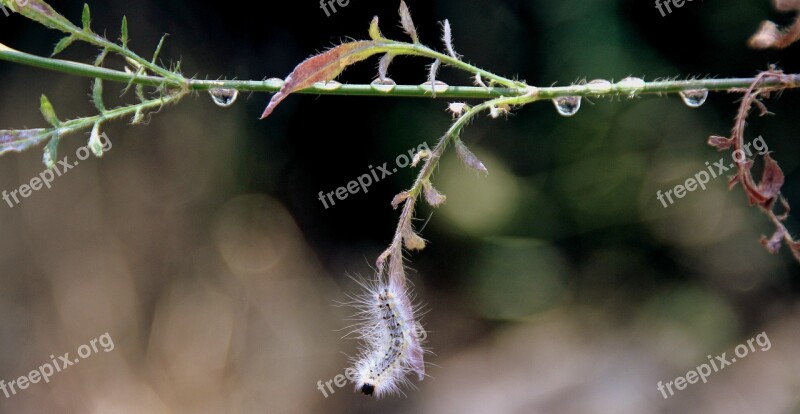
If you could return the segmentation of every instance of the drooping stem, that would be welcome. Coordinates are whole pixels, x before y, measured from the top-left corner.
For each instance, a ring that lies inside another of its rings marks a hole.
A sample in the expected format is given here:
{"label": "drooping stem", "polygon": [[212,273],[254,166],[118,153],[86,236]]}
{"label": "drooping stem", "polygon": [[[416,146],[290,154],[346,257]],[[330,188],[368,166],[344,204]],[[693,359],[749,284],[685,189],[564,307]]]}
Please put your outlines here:
{"label": "drooping stem", "polygon": [[442,137],[434,148],[426,157],[418,175],[410,189],[405,192],[406,196],[402,211],[391,244],[378,259],[377,266],[380,274],[388,262],[388,270],[390,281],[396,286],[405,286],[405,274],[403,266],[403,242],[406,230],[411,228],[416,204],[423,190],[424,184],[430,180],[442,156],[451,142],[459,138],[461,131],[475,116],[493,107],[518,105],[538,99],[536,88],[528,88],[528,94],[518,97],[498,98],[486,101],[469,109],[459,117]]}

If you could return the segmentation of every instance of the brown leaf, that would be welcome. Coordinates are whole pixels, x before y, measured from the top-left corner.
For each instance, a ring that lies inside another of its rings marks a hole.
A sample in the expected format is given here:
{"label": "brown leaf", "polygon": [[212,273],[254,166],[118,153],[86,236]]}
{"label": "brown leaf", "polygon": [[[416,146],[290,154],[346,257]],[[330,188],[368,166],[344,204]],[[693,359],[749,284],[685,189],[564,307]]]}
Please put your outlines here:
{"label": "brown leaf", "polygon": [[299,64],[286,79],[280,91],[275,94],[261,116],[261,120],[270,115],[276,106],[291,93],[306,88],[311,87],[314,83],[333,80],[348,66],[363,60],[381,51],[374,41],[356,41],[342,44],[318,55],[312,57]]}
{"label": "brown leaf", "polygon": [[431,155],[430,151],[428,150],[423,149],[415,154],[412,161],[411,165],[412,167],[416,167],[423,159],[428,159]]}
{"label": "brown leaf", "polygon": [[721,151],[730,148],[734,144],[734,140],[731,138],[724,137],[716,135],[709,136],[708,143],[709,145],[715,147],[719,151]]}
{"label": "brown leaf", "polygon": [[433,207],[437,207],[446,202],[447,197],[439,192],[429,181],[424,181],[423,186],[424,196],[427,203]]}
{"label": "brown leaf", "polygon": [[758,189],[762,196],[769,199],[773,199],[780,194],[781,187],[783,186],[785,179],[783,172],[776,162],[770,157],[769,152],[763,155],[765,164],[760,183],[759,182]]}
{"label": "brown leaf", "polygon": [[409,225],[403,229],[403,242],[406,249],[413,250],[422,250],[426,247],[426,243],[424,239],[417,234]]}
{"label": "brown leaf", "polygon": [[408,191],[403,191],[395,196],[391,203],[392,207],[396,210],[398,208],[400,204],[404,203],[411,195]]}
{"label": "brown leaf", "polygon": [[401,25],[404,30],[412,39],[415,44],[419,44],[419,41],[415,26],[411,17],[410,11],[405,2],[402,0],[401,1],[399,12],[401,20]]}
{"label": "brown leaf", "polygon": [[770,21],[763,21],[758,30],[748,41],[749,46],[756,49],[769,49],[767,48],[784,49],[800,39],[800,17],[787,29],[781,29],[774,23]]}
{"label": "brown leaf", "polygon": [[781,31],[776,24],[770,21],[763,21],[756,33],[748,40],[748,44],[751,48],[758,49],[767,49],[773,47],[778,41],[782,35]]}

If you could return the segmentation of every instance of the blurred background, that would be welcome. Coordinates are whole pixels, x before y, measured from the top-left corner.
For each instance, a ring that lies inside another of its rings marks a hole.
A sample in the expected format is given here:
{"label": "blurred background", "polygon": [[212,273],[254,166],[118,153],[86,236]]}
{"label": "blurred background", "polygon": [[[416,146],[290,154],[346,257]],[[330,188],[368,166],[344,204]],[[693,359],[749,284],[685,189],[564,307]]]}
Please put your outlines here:
{"label": "blurred background", "polygon": [[[421,319],[429,336],[428,377],[402,396],[377,400],[354,393],[350,384],[325,397],[316,386],[343,373],[358,343],[342,337],[353,309],[336,305],[359,288],[348,276],[370,277],[372,263],[390,241],[398,215],[388,202],[411,183],[417,171],[407,168],[327,209],[317,198],[425,142],[432,147],[451,122],[444,100],[290,96],[267,121],[257,120],[270,95],[245,93],[231,109],[217,108],[203,93],[153,115],[145,126],[116,122],[104,128],[114,147],[101,159],[87,160],[13,208],[0,204],[0,378],[8,382],[108,331],[116,346],[8,398],[0,396],[2,413],[580,413],[791,413],[800,411],[800,268],[785,248],[773,257],[758,244],[759,234],[772,234],[768,220],[720,177],[665,209],[655,198],[730,153],[718,153],[704,142],[710,134],[728,135],[739,96],[716,93],[700,109],[689,109],[677,96],[585,101],[577,116],[563,119],[548,102],[527,106],[506,119],[479,118],[462,136],[491,172],[486,178],[463,167],[451,151],[445,156],[433,182],[449,199],[435,214],[425,205],[418,212],[429,247],[410,256],[411,280],[428,313]],[[451,20],[457,51],[478,66],[541,86],[595,79],[751,76],[773,63],[793,74],[800,70],[795,46],[782,52],[748,50],[745,42],[765,18],[788,24],[794,16],[775,13],[769,1],[689,2],[663,18],[648,0],[493,1],[408,1],[423,42],[439,48],[441,20]],[[207,78],[259,79],[286,76],[302,59],[348,38],[365,38],[372,15],[380,16],[384,35],[402,40],[395,3],[354,0],[328,17],[314,0],[259,4],[90,0],[94,29],[116,39],[122,15],[127,15],[134,50],[149,57],[163,32],[170,34],[160,56],[180,63],[185,75]],[[45,127],[38,109],[39,95],[48,95],[61,119],[95,114],[88,80],[1,62],[0,67],[0,128]],[[751,118],[746,140],[762,135],[786,174],[785,196],[800,206],[800,142],[796,138],[800,96],[791,90],[766,103],[775,116]],[[667,399],[655,387],[685,373],[765,331],[772,344]],[[0,17],[0,42],[24,51],[47,56],[61,35],[16,15]],[[0,157],[0,190],[15,190],[43,170],[40,150]],[[397,83],[424,83],[428,60],[398,58],[389,73]],[[366,84],[377,76],[374,59],[348,70],[340,81]],[[80,21],[81,0],[50,3],[72,21]],[[97,51],[76,43],[60,57],[89,62]],[[71,136],[61,144],[61,154],[73,156],[87,137]],[[451,85],[471,83],[466,75],[445,68],[439,77]],[[122,104],[121,86],[106,83],[106,100]],[[796,216],[787,227],[800,233]]]}

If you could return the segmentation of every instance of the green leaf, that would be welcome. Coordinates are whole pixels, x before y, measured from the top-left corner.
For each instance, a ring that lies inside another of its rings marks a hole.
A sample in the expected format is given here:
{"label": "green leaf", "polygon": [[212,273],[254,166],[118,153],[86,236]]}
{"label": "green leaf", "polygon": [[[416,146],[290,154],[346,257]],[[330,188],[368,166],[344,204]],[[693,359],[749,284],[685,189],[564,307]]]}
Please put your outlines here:
{"label": "green leaf", "polygon": [[120,38],[123,48],[127,48],[127,44],[129,39],[128,34],[128,27],[127,20],[126,16],[123,16],[121,30],[121,38]]}
{"label": "green leaf", "polygon": [[156,61],[158,56],[160,52],[166,37],[168,36],[168,34],[164,34],[161,38],[154,53],[151,63],[154,65],[158,64],[157,63]]}
{"label": "green leaf", "polygon": [[92,99],[96,107],[100,113],[104,113],[106,110],[103,99],[103,86],[102,79],[96,78],[94,82],[93,87]]}
{"label": "green leaf", "polygon": [[72,36],[68,36],[63,38],[56,44],[56,45],[51,55],[51,57],[56,55],[63,51],[65,49],[74,42],[75,38]]}
{"label": "green leaf", "polygon": [[91,33],[90,24],[90,10],[88,4],[85,3],[84,6],[82,16],[82,22],[83,28],[87,33]]}
{"label": "green leaf", "polygon": [[100,122],[94,123],[94,125],[90,135],[90,138],[88,142],[88,146],[94,154],[98,157],[103,157],[103,145],[101,141],[100,126]]}
{"label": "green leaf", "polygon": [[61,124],[56,115],[52,105],[46,96],[42,94],[40,104],[40,109],[42,114],[47,122],[54,127],[58,128]]}
{"label": "green leaf", "polygon": [[377,41],[385,40],[380,30],[379,25],[379,19],[376,15],[370,24],[369,33],[371,39]]}
{"label": "green leaf", "polygon": [[57,153],[59,138],[57,132],[50,140],[44,149],[43,157],[43,161],[47,168],[51,169],[55,167],[57,160]]}

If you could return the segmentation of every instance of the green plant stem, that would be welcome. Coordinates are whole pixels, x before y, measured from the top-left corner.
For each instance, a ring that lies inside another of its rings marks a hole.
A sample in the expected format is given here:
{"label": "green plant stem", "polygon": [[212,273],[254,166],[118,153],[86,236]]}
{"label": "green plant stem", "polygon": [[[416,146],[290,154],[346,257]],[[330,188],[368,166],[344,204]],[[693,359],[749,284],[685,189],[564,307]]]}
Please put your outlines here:
{"label": "green plant stem", "polygon": [[47,129],[39,138],[43,140],[56,134],[63,136],[90,128],[96,123],[119,119],[132,116],[138,112],[143,112],[159,108],[178,101],[188,93],[181,91],[171,95],[167,95],[157,98],[126,106],[110,109],[98,115],[73,119],[62,123],[58,128]]}
{"label": "green plant stem", "polygon": [[[215,88],[226,88],[241,91],[268,92],[277,92],[283,84],[280,80],[255,81],[251,80],[211,80],[189,79],[183,81],[157,76],[136,74],[65,60],[38,56],[15,50],[0,44],[0,60],[7,61],[59,72],[117,82],[139,84],[149,86],[165,85],[174,88],[187,88],[194,91],[205,91]],[[749,87],[757,78],[704,79],[646,82],[643,87],[613,84],[608,92],[599,93],[587,85],[575,85],[537,88],[537,93],[534,100],[549,99],[567,96],[598,97],[677,93],[682,91],[698,89],[706,89],[710,91],[735,91]],[[398,85],[390,92],[380,91],[366,84],[346,84],[334,89],[320,84],[295,93],[324,95],[406,97],[432,98],[430,88],[417,85]],[[529,89],[525,87],[507,88],[488,88],[469,86],[450,86],[446,92],[437,92],[436,98],[449,99],[491,99],[503,96],[519,96],[527,94]],[[780,78],[763,79],[759,87],[765,88],[780,87],[784,89],[797,88],[800,84],[800,74],[788,74]]]}

